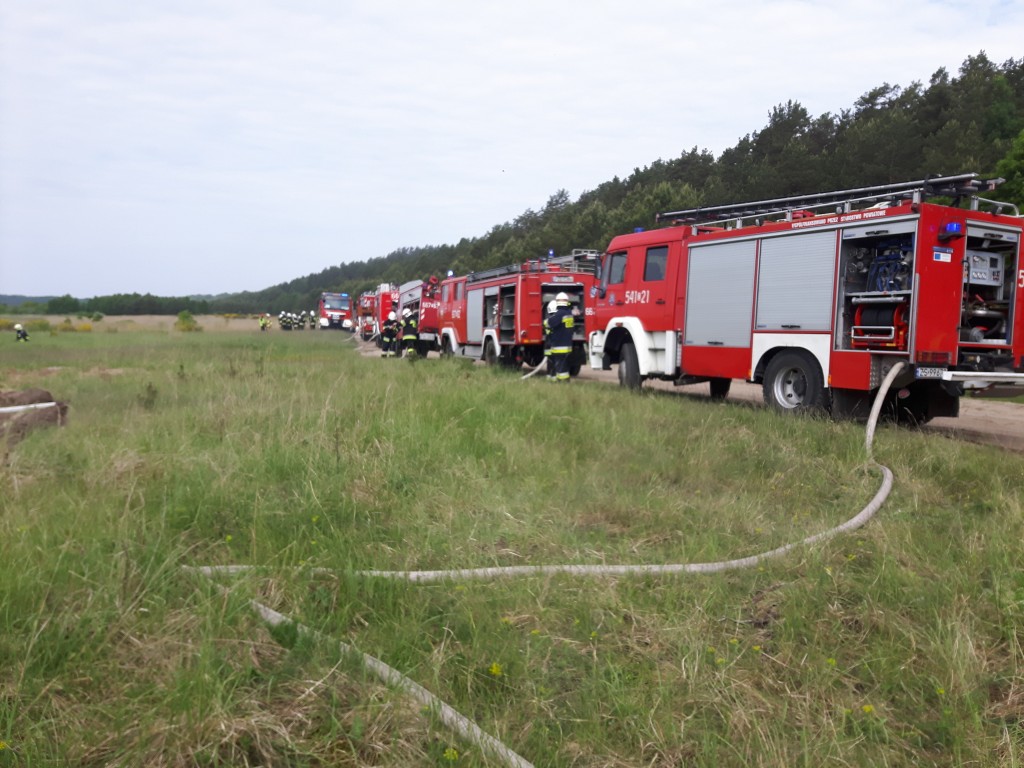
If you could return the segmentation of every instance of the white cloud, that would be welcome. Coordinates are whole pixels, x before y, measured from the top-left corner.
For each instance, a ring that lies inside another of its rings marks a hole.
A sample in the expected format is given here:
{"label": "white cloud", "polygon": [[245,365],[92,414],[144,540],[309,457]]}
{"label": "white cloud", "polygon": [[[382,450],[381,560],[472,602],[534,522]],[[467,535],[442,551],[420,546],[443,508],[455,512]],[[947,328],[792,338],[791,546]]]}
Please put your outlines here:
{"label": "white cloud", "polygon": [[921,6],[781,0],[729,5],[664,0],[494,3],[457,0],[429,5],[409,1],[280,3],[273,0],[133,3],[117,0],[84,4],[67,0],[14,0],[0,7],[0,281],[0,293],[92,295],[136,291],[166,295],[259,289],[345,261],[382,256],[397,247],[458,241],[538,207],[561,187],[574,196],[610,178],[698,146],[718,153],[765,124],[772,107],[793,98],[815,115],[847,108],[867,90],[884,82],[907,86],[984,49],[997,63],[1018,56],[1024,23],[1020,4],[984,0],[971,5],[933,0]]}

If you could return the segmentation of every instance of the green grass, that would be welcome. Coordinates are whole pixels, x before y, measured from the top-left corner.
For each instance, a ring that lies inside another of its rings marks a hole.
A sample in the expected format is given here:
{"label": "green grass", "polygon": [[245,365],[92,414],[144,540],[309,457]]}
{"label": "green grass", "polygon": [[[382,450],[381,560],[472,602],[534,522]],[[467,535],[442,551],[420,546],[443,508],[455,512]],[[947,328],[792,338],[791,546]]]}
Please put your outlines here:
{"label": "green grass", "polygon": [[[363,359],[343,334],[182,334],[131,332],[43,336],[4,354],[0,389],[45,388],[70,405],[68,427],[37,431],[11,449],[0,477],[0,766],[498,765],[395,690],[389,690],[339,652],[339,641],[373,654],[420,683],[538,766],[1020,765],[1024,759],[1022,456],[892,427],[879,429],[874,452],[897,476],[891,498],[866,528],[747,570],[715,575],[592,577],[553,576],[419,584],[355,576],[355,570],[470,568],[496,565],[678,563],[727,559],[755,554],[831,527],[858,512],[879,487],[879,474],[865,465],[862,426],[782,417],[755,407],[582,382],[560,387],[458,362]],[[265,627],[246,602],[255,598],[333,640]],[[217,580],[231,595],[181,565],[248,564],[267,568]]]}

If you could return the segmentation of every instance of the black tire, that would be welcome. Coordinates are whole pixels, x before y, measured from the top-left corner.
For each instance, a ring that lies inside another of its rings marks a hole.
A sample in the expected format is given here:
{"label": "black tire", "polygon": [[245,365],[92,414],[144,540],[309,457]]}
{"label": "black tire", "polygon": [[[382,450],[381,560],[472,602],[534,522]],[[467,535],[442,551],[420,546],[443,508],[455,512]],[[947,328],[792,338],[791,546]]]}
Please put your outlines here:
{"label": "black tire", "polygon": [[786,351],[778,354],[770,361],[766,369],[763,381],[763,393],[764,401],[768,406],[780,411],[807,413],[825,410],[827,400],[822,371],[816,360],[804,351]]}
{"label": "black tire", "polygon": [[442,345],[440,355],[443,358],[453,358],[455,353],[451,340],[447,336],[442,340]]}
{"label": "black tire", "polygon": [[526,365],[531,368],[535,368],[543,362],[545,358],[542,347],[536,346],[528,346],[523,351],[523,360]]}
{"label": "black tire", "polygon": [[873,401],[872,393],[858,390],[833,388],[829,391],[831,395],[831,415],[836,421],[845,420],[865,422],[869,416]]}
{"label": "black tire", "polygon": [[727,397],[731,387],[731,379],[725,378],[713,378],[709,380],[710,388],[710,395],[713,400],[722,400]]}
{"label": "black tire", "polygon": [[620,360],[618,368],[618,374],[620,385],[632,390],[639,390],[642,385],[642,378],[640,374],[637,353],[633,342],[627,342],[622,345],[620,352]]}
{"label": "black tire", "polygon": [[505,347],[503,351],[498,357],[498,361],[502,368],[512,370],[516,370],[522,368],[522,363],[516,353],[514,348],[509,347]]}
{"label": "black tire", "polygon": [[498,360],[498,355],[492,340],[488,339],[484,344],[483,359],[488,366],[493,366],[497,364]]}
{"label": "black tire", "polygon": [[579,346],[575,346],[570,354],[569,363],[569,370],[570,376],[574,378],[578,376],[583,366],[585,357],[583,349]]}

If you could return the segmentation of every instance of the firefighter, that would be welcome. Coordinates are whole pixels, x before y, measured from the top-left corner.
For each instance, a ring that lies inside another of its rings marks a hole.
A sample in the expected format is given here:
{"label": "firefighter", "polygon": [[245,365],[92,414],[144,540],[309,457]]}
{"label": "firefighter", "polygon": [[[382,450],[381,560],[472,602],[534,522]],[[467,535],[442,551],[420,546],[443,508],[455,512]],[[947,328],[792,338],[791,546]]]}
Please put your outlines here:
{"label": "firefighter", "polygon": [[270,323],[270,318],[269,314],[261,314],[259,318],[259,327],[261,332],[264,332],[268,330]]}
{"label": "firefighter", "polygon": [[[551,351],[550,336],[551,332],[545,321],[544,326],[544,354],[546,374],[549,379],[554,379],[554,368],[551,356]],[[547,303],[546,312],[546,316],[550,318],[557,310],[558,306],[556,301],[553,299]]]}
{"label": "firefighter", "polygon": [[388,314],[387,320],[383,323],[381,331],[382,351],[382,357],[394,357],[397,344],[397,338],[400,324],[394,311]]}
{"label": "firefighter", "polygon": [[566,293],[560,292],[555,296],[556,311],[544,320],[544,327],[547,332],[550,346],[550,358],[556,382],[566,382],[570,380],[569,365],[572,348],[575,320],[574,314],[571,308],[571,301]]}
{"label": "firefighter", "polygon": [[14,329],[16,333],[16,342],[29,342],[29,334],[24,328],[22,324],[18,323],[14,325]]}
{"label": "firefighter", "polygon": [[414,356],[416,353],[416,346],[418,338],[418,322],[417,313],[413,312],[408,306],[402,310],[403,323],[402,321],[402,345],[407,356]]}

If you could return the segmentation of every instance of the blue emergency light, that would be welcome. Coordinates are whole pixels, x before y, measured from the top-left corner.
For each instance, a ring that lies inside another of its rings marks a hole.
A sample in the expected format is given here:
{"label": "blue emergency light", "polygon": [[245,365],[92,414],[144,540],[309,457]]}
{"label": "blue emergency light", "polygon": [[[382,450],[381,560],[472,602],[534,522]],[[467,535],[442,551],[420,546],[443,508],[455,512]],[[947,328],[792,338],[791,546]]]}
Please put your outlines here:
{"label": "blue emergency light", "polygon": [[964,235],[963,222],[946,222],[940,230],[939,237],[941,240],[945,240]]}

